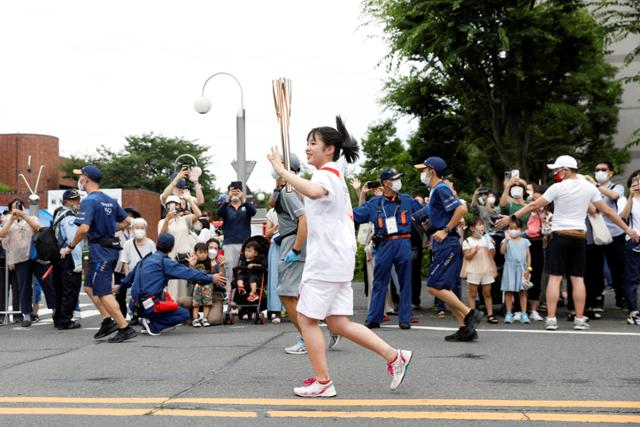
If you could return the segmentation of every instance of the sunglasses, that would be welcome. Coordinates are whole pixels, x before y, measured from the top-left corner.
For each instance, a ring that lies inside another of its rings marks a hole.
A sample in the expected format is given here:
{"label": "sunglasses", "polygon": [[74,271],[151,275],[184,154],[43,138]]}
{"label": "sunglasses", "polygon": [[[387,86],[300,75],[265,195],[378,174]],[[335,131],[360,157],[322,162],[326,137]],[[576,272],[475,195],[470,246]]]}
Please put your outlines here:
{"label": "sunglasses", "polygon": [[607,168],[596,168],[595,171],[598,172],[602,171],[603,172],[607,172],[610,170]]}

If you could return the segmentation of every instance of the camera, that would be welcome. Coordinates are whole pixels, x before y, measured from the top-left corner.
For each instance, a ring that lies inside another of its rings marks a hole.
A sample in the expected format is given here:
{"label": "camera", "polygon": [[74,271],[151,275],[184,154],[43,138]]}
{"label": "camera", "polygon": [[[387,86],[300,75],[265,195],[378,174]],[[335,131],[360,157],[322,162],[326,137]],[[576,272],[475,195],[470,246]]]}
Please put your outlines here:
{"label": "camera", "polygon": [[184,264],[188,264],[189,253],[178,253],[175,258],[178,263]]}
{"label": "camera", "polygon": [[375,189],[380,187],[381,185],[381,181],[379,180],[375,180],[367,183],[367,187],[370,189]]}

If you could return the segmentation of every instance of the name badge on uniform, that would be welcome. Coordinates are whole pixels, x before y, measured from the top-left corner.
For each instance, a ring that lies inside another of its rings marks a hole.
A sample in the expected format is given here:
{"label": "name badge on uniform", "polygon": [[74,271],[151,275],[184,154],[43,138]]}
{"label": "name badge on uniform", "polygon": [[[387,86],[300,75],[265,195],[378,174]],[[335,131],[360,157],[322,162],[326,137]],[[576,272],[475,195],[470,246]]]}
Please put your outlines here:
{"label": "name badge on uniform", "polygon": [[391,217],[385,219],[387,234],[393,234],[398,233],[398,230],[397,221],[395,217]]}
{"label": "name badge on uniform", "polygon": [[142,304],[144,308],[145,309],[149,309],[153,307],[154,305],[153,299],[152,298],[148,298],[144,300]]}

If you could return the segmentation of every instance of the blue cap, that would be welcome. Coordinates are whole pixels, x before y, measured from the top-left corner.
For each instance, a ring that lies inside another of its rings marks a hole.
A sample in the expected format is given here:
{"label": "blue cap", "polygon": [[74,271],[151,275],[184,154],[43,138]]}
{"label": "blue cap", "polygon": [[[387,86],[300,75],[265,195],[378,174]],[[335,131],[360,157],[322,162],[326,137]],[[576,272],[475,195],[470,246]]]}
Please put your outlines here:
{"label": "blue cap", "polygon": [[170,253],[173,248],[175,241],[174,237],[168,233],[160,233],[157,240],[156,246],[157,250],[166,253]]}
{"label": "blue cap", "polygon": [[63,200],[69,200],[81,198],[77,190],[75,189],[68,189],[64,191],[63,196]]}
{"label": "blue cap", "polygon": [[447,166],[446,162],[440,157],[433,156],[428,158],[421,164],[415,165],[416,168],[421,169],[428,167],[432,169],[441,174],[446,170]]}
{"label": "blue cap", "polygon": [[391,168],[387,168],[382,172],[380,176],[380,180],[395,180],[400,178],[405,175],[403,174],[405,173],[400,173],[395,170],[395,169]]}
{"label": "blue cap", "polygon": [[76,169],[72,172],[77,175],[83,175],[95,182],[98,183],[101,181],[102,175],[101,171],[97,166],[93,165],[85,165],[81,170]]}

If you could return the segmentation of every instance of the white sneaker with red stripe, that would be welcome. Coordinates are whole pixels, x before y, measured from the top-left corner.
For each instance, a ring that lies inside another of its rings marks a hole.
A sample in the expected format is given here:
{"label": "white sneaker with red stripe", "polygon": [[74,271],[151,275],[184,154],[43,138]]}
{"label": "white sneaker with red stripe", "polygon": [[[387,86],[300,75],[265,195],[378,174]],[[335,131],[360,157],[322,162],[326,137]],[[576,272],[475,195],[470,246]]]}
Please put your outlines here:
{"label": "white sneaker with red stripe", "polygon": [[309,378],[303,382],[303,387],[297,387],[293,389],[295,395],[302,397],[335,397],[337,394],[333,383],[330,379],[329,382],[325,384],[320,383],[317,379],[313,378]]}
{"label": "white sneaker with red stripe", "polygon": [[403,380],[412,357],[412,352],[408,350],[398,350],[396,358],[393,362],[387,362],[387,371],[393,378],[390,386],[391,390],[395,390],[399,387]]}

